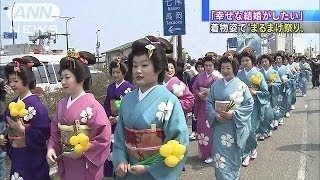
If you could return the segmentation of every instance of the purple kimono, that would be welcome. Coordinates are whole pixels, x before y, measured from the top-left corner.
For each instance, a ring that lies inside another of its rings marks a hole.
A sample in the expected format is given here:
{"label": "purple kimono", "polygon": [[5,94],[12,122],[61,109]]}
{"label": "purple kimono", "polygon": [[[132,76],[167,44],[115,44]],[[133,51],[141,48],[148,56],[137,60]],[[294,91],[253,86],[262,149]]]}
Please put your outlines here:
{"label": "purple kimono", "polygon": [[[25,126],[25,131],[24,140],[10,140],[7,148],[9,157],[11,160],[11,166],[10,179],[19,179],[23,178],[25,180],[50,180],[49,173],[49,167],[46,159],[47,149],[46,142],[50,136],[50,120],[48,115],[48,111],[42,103],[40,99],[37,95],[33,95],[28,96],[22,100],[26,105],[25,109],[28,109],[28,113],[23,119]],[[9,116],[9,110],[7,109],[5,113],[6,116]],[[13,101],[17,102],[18,98]]]}
{"label": "purple kimono", "polygon": [[[112,116],[116,117],[118,115],[114,107],[113,108],[115,100],[119,100],[129,92],[133,90],[134,86],[129,82],[128,81],[124,81],[117,89],[116,86],[116,82],[111,83],[108,87],[107,90],[107,94],[104,103],[104,108],[106,112],[108,117]],[[104,176],[107,177],[112,177],[113,175],[113,165],[111,159],[112,152],[110,155],[104,165]],[[112,137],[111,150],[112,150],[113,139],[114,135],[114,131],[117,124],[112,124],[111,126],[112,130],[112,134],[111,139]]]}
{"label": "purple kimono", "polygon": [[111,137],[111,129],[109,121],[101,104],[94,98],[93,94],[87,93],[78,98],[68,109],[67,106],[68,98],[64,98],[58,103],[54,118],[51,124],[51,136],[48,144],[48,148],[54,148],[57,155],[62,154],[62,148],[60,143],[61,135],[60,129],[58,127],[58,122],[62,125],[73,125],[76,120],[80,120],[81,125],[86,125],[90,127],[89,137],[89,141],[91,145],[89,149],[82,154],[84,155],[77,159],[72,159],[64,156],[58,160],[58,173],[61,180],[67,180],[71,179],[80,180],[101,180],[103,176],[103,164],[109,155],[110,151]]}
{"label": "purple kimono", "polygon": [[211,73],[209,77],[207,77],[207,72],[205,72],[198,75],[192,87],[192,90],[196,99],[195,101],[194,112],[195,115],[197,120],[197,129],[198,139],[199,157],[203,159],[211,158],[212,156],[212,130],[209,125],[206,109],[206,101],[199,98],[199,93],[201,93],[202,89],[205,88],[210,88],[211,84],[218,79],[218,77],[214,77]]}
{"label": "purple kimono", "polygon": [[172,77],[166,84],[167,89],[175,95],[177,96],[183,109],[185,115],[186,117],[187,113],[191,111],[194,103],[194,97],[187,86],[181,81],[176,77]]}

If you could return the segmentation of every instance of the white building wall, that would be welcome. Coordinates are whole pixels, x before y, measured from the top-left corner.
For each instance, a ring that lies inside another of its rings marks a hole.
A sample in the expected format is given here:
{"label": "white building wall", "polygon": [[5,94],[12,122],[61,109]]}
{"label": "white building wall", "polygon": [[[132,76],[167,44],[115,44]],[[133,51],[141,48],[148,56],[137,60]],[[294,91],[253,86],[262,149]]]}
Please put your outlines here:
{"label": "white building wall", "polygon": [[304,54],[304,48],[305,50],[304,42],[302,36],[302,34],[300,33],[298,34],[294,34],[293,37],[293,49],[294,49],[296,54],[300,53],[303,54]]}

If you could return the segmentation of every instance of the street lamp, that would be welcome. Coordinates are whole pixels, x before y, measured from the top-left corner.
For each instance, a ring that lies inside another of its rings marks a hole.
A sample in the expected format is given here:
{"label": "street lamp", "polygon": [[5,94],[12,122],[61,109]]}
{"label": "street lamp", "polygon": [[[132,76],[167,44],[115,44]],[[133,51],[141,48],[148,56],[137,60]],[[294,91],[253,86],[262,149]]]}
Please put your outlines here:
{"label": "street lamp", "polygon": [[96,49],[97,61],[99,64],[99,58],[100,60],[99,53],[100,44],[99,39],[98,32],[100,32],[100,30],[99,28],[96,32],[96,40],[97,38],[96,45]]}
{"label": "street lamp", "polygon": [[66,30],[65,28],[66,31],[64,35],[66,36],[66,49],[68,53],[69,48],[68,35],[69,37],[68,30],[68,21],[76,17],[61,16],[51,16],[54,17],[63,19],[67,20],[65,22],[65,26]]}
{"label": "street lamp", "polygon": [[14,45],[15,43],[14,28],[13,13],[14,8],[15,4],[15,2],[11,5],[3,8],[3,10],[9,10],[11,6],[11,19],[12,33],[12,41]]}

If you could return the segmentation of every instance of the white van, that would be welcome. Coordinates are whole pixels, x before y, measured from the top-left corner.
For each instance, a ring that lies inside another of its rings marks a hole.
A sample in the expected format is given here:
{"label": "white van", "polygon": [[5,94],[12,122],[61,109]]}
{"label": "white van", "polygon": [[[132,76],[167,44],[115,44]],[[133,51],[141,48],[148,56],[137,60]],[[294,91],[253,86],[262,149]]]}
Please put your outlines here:
{"label": "white van", "polygon": [[[26,56],[32,56],[36,58],[40,61],[41,65],[41,66],[37,67],[33,67],[32,70],[34,73],[36,80],[36,87],[39,88],[44,91],[48,91],[51,92],[57,89],[62,87],[60,80],[60,77],[58,73],[60,69],[59,64],[60,60],[66,55],[40,54],[19,54],[21,55],[0,56],[0,77],[5,77],[4,67],[10,62],[12,62],[12,59],[21,57]],[[92,66],[88,66],[93,79],[95,79],[99,74],[103,74],[103,72],[98,70]]]}

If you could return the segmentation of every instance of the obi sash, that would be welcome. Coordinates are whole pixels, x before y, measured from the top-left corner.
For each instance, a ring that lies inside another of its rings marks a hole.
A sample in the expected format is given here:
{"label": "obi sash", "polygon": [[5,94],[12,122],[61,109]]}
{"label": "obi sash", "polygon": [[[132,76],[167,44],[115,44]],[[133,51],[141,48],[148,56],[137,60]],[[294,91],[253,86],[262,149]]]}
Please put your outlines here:
{"label": "obi sash", "polygon": [[[8,139],[12,147],[17,148],[21,148],[26,147],[25,138],[24,133],[21,133],[14,130],[11,131],[13,131],[12,133],[8,133]],[[31,124],[22,124],[26,127],[31,127]]]}
{"label": "obi sash", "polygon": [[165,137],[164,133],[162,129],[158,128],[154,131],[150,129],[136,130],[125,127],[125,145],[126,145],[129,156],[133,157],[139,161],[145,160],[146,159],[150,157],[159,152],[160,146],[163,145],[164,137]]}

